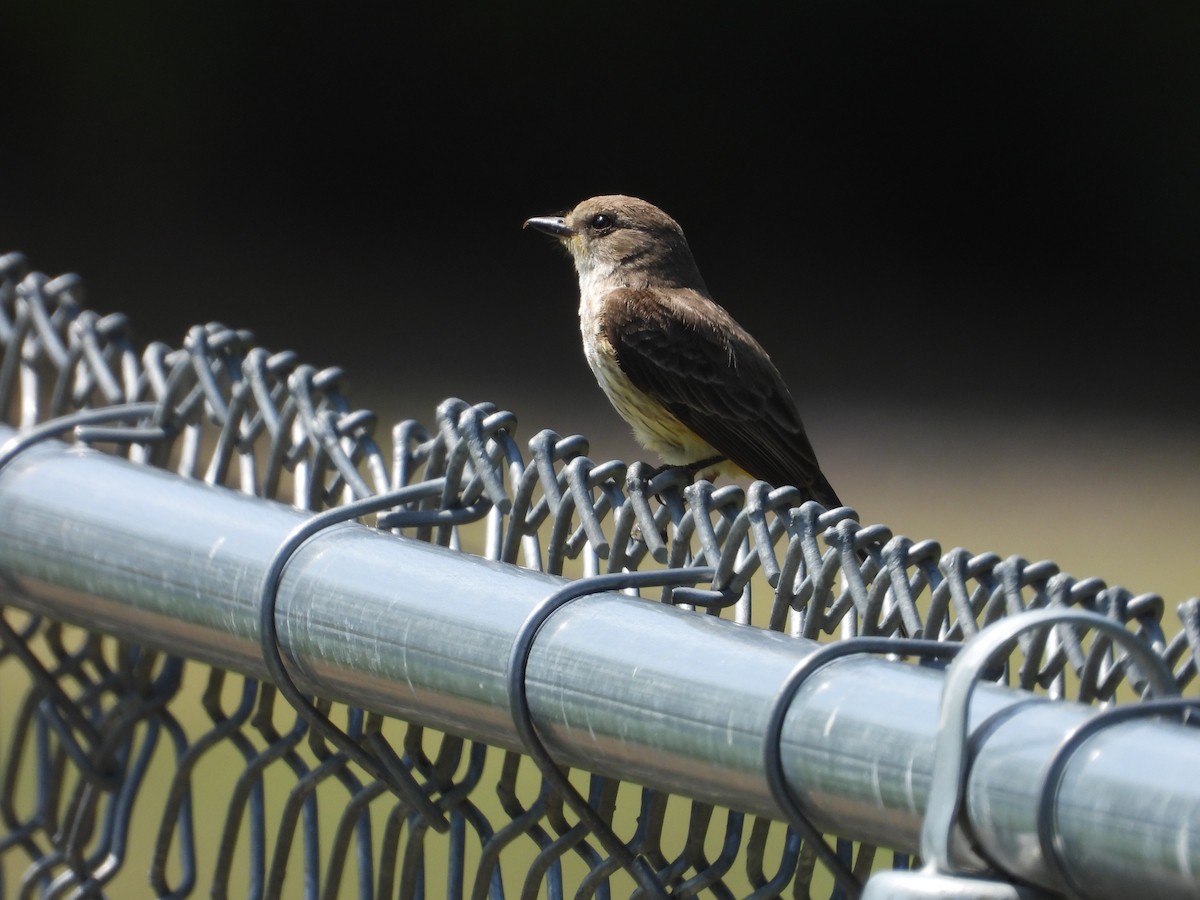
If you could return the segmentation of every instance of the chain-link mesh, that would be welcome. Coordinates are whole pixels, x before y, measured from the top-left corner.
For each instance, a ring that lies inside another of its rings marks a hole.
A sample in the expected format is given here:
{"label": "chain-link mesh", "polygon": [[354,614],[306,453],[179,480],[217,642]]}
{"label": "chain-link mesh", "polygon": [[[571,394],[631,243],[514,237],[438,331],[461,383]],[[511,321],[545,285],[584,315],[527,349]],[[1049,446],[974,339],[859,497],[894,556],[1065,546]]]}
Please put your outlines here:
{"label": "chain-link mesh", "polygon": [[[589,459],[586,439],[543,430],[520,444],[513,413],[451,399],[439,405],[432,429],[410,419],[392,429],[390,459],[377,441],[375,414],[349,406],[338,369],[316,370],[289,353],[268,353],[248,333],[215,324],[193,327],[180,350],[154,343],[137,353],[126,317],[84,309],[77,277],[46,278],[14,253],[0,259],[0,403],[8,422],[26,431],[87,409],[126,408],[135,421],[91,425],[63,434],[140,462],[313,511],[444,477],[444,489],[404,507],[403,528],[384,515],[375,524],[417,539],[568,577],[701,564],[715,569],[712,588],[736,602],[696,611],[812,639],[904,634],[960,642],[994,620],[1027,608],[1060,606],[1090,609],[1130,628],[1167,662],[1181,688],[1194,684],[1200,627],[1195,599],[1179,607],[1180,625],[1167,621],[1162,598],[1063,575],[1053,563],[949,551],[858,524],[850,510],[825,511],[788,488],[690,485],[680,473]],[[357,741],[389,744],[446,817],[445,833],[278,702],[276,686],[187,660],[187,646],[168,656],[10,608],[0,618],[0,670],[4,699],[0,796],[2,885],[18,896],[122,896],[153,895],[455,897],[628,896],[637,889],[629,875],[525,756],[320,700],[316,705]],[[784,825],[573,770],[568,776],[592,807],[650,865],[673,896],[764,897],[836,893],[813,847]],[[1084,645],[1052,635],[1025,641],[1013,685],[1093,702],[1113,699],[1136,670],[1109,641]],[[861,880],[875,865],[909,866],[908,857],[832,836],[843,861]]]}

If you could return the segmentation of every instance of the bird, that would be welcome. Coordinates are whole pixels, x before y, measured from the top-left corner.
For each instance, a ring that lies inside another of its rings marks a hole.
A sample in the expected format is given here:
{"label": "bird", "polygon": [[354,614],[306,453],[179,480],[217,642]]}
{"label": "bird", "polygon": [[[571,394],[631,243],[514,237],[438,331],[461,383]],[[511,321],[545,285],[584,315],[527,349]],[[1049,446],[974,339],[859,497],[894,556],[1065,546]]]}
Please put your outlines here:
{"label": "bird", "polygon": [[683,467],[695,478],[713,480],[719,475],[757,479],[776,487],[791,486],[829,510],[843,505],[821,469],[790,391],[765,349],[711,296],[680,225],[656,205],[635,197],[617,194],[587,198],[563,214],[529,217],[523,226],[556,237],[570,254],[578,276],[580,326],[586,359],[600,387],[644,447],[658,455],[667,466]]}

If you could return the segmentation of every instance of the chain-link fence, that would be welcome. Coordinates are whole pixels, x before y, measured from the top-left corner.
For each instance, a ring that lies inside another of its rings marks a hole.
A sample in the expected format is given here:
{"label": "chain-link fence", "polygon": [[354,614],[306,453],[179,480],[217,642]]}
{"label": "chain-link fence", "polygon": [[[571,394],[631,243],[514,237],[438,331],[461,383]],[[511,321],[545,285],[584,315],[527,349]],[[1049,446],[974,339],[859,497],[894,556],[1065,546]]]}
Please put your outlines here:
{"label": "chain-link fence", "polygon": [[[930,736],[857,723],[852,736],[838,739],[833,720],[852,721],[866,694],[835,698],[812,750],[828,780],[798,791],[792,699],[840,684],[940,685],[945,660],[987,626],[1031,609],[1093,612],[1121,633],[1055,624],[1010,638],[978,670],[1006,696],[1038,695],[1059,719],[1041,735],[1056,750],[1023,796],[1039,851],[1020,844],[998,789],[980,788],[952,856],[998,878],[1088,895],[1107,855],[1184,897],[1197,889],[1196,805],[1150,817],[1170,860],[1145,847],[1071,847],[1075,835],[1091,833],[1047,797],[1070,796],[1068,754],[1112,709],[1139,708],[1166,720],[1152,753],[1192,747],[1187,704],[1112,703],[1194,690],[1200,626],[1195,599],[1168,613],[1163,599],[1068,576],[1053,565],[911,541],[765,484],[719,487],[637,465],[590,460],[586,439],[543,430],[520,444],[513,413],[448,399],[430,428],[409,420],[392,428],[390,457],[377,439],[375,415],[352,407],[340,388],[341,375],[256,346],[250,334],[215,324],[193,328],[182,347],[133,347],[127,318],[83,309],[75,276],[47,279],[14,253],[0,259],[0,403],[11,426],[0,450],[0,564],[7,606],[0,617],[2,886],[15,896],[637,896],[854,896],[873,869],[914,867],[919,853],[941,857],[922,814],[936,806],[956,821],[967,798],[961,783],[939,807]],[[340,563],[368,584],[317,596],[305,617],[326,622],[326,644],[312,650],[297,631],[288,578],[305,580],[320,534],[350,543],[344,520],[370,520],[371,550],[323,554],[312,583],[328,589]],[[378,617],[368,593],[421,594],[420,582],[451,600],[422,615],[438,629],[355,658],[384,629],[421,630],[411,611]],[[657,617],[635,625],[592,610],[578,637],[559,613],[583,597],[625,591],[662,602],[630,601],[617,615]],[[395,582],[372,571],[373,560],[411,552],[391,534],[454,552],[402,557]],[[988,733],[999,733],[1027,700],[991,700]],[[768,683],[749,723],[735,720],[753,681]],[[62,441],[105,449],[107,461],[45,449]],[[741,626],[692,637],[693,625],[719,618]],[[698,751],[663,749],[694,724]],[[255,556],[254,569],[222,568],[227,552]],[[215,520],[206,554],[182,549]],[[545,596],[514,614],[498,596]],[[620,658],[635,633],[646,671]],[[921,771],[881,765],[888,757],[923,761]],[[672,683],[672,672],[707,672],[711,680]],[[557,665],[533,652],[563,639]],[[942,726],[937,749],[943,770],[953,756]],[[500,640],[507,668],[482,665]],[[495,562],[482,570],[459,566],[469,554]],[[866,667],[824,664],[869,655]],[[1155,775],[1169,786],[1178,774],[1165,764]],[[1129,787],[1133,797],[1158,797],[1146,784]],[[690,652],[729,653],[730,658],[685,659]],[[378,674],[403,666],[406,684]],[[728,721],[723,745],[709,721]]]}

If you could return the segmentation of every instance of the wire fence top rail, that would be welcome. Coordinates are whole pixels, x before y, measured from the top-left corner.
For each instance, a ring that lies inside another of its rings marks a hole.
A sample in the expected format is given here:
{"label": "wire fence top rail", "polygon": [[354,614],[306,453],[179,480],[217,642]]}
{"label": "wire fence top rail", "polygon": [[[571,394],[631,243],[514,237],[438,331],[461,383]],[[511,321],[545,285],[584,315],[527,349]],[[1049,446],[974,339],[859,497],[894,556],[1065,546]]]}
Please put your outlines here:
{"label": "wire fence top rail", "polygon": [[[180,350],[155,343],[135,352],[127,318],[85,310],[76,277],[46,278],[13,253],[0,259],[0,402],[14,428],[0,432],[0,527],[6,603],[0,673],[30,672],[25,700],[10,713],[0,798],[0,867],[20,869],[23,894],[102,894],[125,865],[132,808],[150,803],[138,786],[156,754],[175,753],[159,806],[149,880],[156,895],[184,895],[202,883],[218,895],[242,877],[251,895],[277,896],[298,870],[307,896],[334,896],[352,881],[361,896],[421,896],[442,878],[446,895],[506,896],[506,879],[522,893],[766,896],[805,892],[832,872],[835,892],[857,893],[884,845],[902,870],[931,851],[920,834],[941,739],[935,723],[945,657],[989,626],[1033,609],[1091,613],[1090,634],[1061,622],[1012,636],[1016,657],[993,660],[971,708],[976,756],[948,861],[1071,894],[1111,896],[1151,880],[1169,894],[1194,892],[1200,847],[1184,853],[1175,816],[1149,818],[1176,845],[1172,864],[1126,847],[1104,856],[1070,842],[1097,839],[1096,784],[1134,804],[1168,797],[1194,744],[1187,701],[1115,705],[1114,700],[1195,692],[1199,629],[1196,598],[1169,611],[1161,597],[1068,576],[1051,563],[973,554],[858,523],[852,509],[825,510],[786,487],[689,484],[680,473],[589,459],[586,439],[545,430],[518,444],[516,416],[487,404],[443,401],[431,429],[411,419],[392,428],[390,456],[377,443],[375,415],[349,406],[336,369],[319,371],[219,324],[193,327]],[[243,761],[206,873],[197,861],[193,768],[230,747]],[[1146,715],[1085,734],[1095,766],[1054,754],[1098,715],[1132,706]],[[176,715],[187,671],[207,683],[202,730],[190,733]],[[283,769],[294,780],[274,821],[265,785]],[[1037,756],[1048,775],[1013,789],[1015,771]],[[808,672],[813,641],[846,654]],[[1113,759],[1148,770],[1138,786],[1125,785]],[[662,827],[685,796],[679,847]],[[912,666],[884,658],[900,651],[942,663]],[[86,628],[81,644],[64,639],[62,621]],[[242,698],[230,709],[232,673],[244,676]],[[499,808],[482,811],[483,784],[494,790]],[[1200,803],[1175,790],[1186,818]],[[1049,808],[1047,790],[1079,802]],[[512,875],[519,846],[534,854]],[[319,808],[339,810],[323,831]],[[108,451],[83,455],[61,441]],[[338,784],[343,800],[317,802]],[[40,787],[22,796],[23,774]],[[236,841],[244,818],[249,847]]]}

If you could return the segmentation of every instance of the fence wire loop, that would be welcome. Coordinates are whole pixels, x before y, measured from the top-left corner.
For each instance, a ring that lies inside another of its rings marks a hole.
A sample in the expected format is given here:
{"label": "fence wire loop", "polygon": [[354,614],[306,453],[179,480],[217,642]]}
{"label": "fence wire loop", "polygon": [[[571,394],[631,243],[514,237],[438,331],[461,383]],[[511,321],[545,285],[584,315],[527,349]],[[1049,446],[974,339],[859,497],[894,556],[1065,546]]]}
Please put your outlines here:
{"label": "fence wire loop", "polygon": [[97,424],[115,421],[136,421],[153,414],[157,409],[157,403],[143,402],[85,410],[61,416],[18,434],[0,446],[0,472],[23,452],[43,441],[74,432],[84,438],[94,435]]}
{"label": "fence wire loop", "polygon": [[1071,762],[1086,746],[1089,740],[1108,728],[1140,718],[1176,718],[1181,724],[1200,728],[1200,700],[1175,696],[1173,683],[1168,687],[1156,681],[1155,688],[1163,691],[1166,695],[1097,711],[1070,733],[1063,741],[1049,761],[1039,791],[1040,801],[1038,807],[1038,839],[1044,858],[1050,865],[1061,890],[1070,897],[1085,900],[1088,891],[1081,887],[1064,854],[1062,838],[1056,823],[1057,809],[1055,803],[1064,777]]}
{"label": "fence wire loop", "polygon": [[830,848],[821,833],[812,823],[789,786],[783,765],[783,741],[784,723],[803,685],[813,674],[834,661],[858,655],[914,656],[922,660],[946,660],[955,657],[962,645],[925,640],[871,637],[857,637],[819,647],[798,663],[782,684],[770,709],[764,739],[764,764],[766,776],[774,801],[786,812],[790,826],[819,857],[833,875],[839,888],[850,898],[857,898],[863,890],[862,883],[836,851]]}
{"label": "fence wire loop", "polygon": [[[56,678],[38,658],[27,650],[25,642],[0,614],[0,640],[9,652],[18,657],[45,695],[41,705],[42,712],[63,743],[64,748],[83,776],[98,789],[111,791],[119,786],[123,774],[118,763],[112,756],[114,740],[118,741],[122,732],[118,729],[100,730],[81,713],[76,702],[67,696]],[[94,427],[94,423],[142,419],[153,411],[155,404],[141,403],[84,410],[47,421],[16,436],[0,445],[0,472],[24,452],[47,440],[72,432]]]}
{"label": "fence wire loop", "polygon": [[292,532],[276,552],[269,565],[261,591],[260,634],[264,660],[274,683],[280,692],[312,728],[413,807],[429,826],[444,834],[451,825],[441,810],[426,794],[408,768],[395,754],[387,742],[373,741],[368,744],[373,753],[336,726],[297,686],[288,671],[279,642],[276,615],[277,592],[287,563],[299,548],[314,539],[324,530],[345,522],[411,501],[424,492],[422,488],[409,486],[384,494],[349,503],[315,515]]}
{"label": "fence wire loop", "polygon": [[633,876],[638,885],[650,898],[668,898],[665,886],[645,859],[634,854],[628,845],[620,840],[604,817],[583,798],[561,771],[538,734],[528,700],[527,667],[538,633],[553,614],[570,603],[599,592],[694,583],[713,579],[714,570],[711,566],[673,569],[654,572],[620,572],[581,578],[550,595],[529,614],[519,629],[509,658],[506,680],[512,718],[526,752],[534,760],[546,782],[551,785],[614,859]]}

